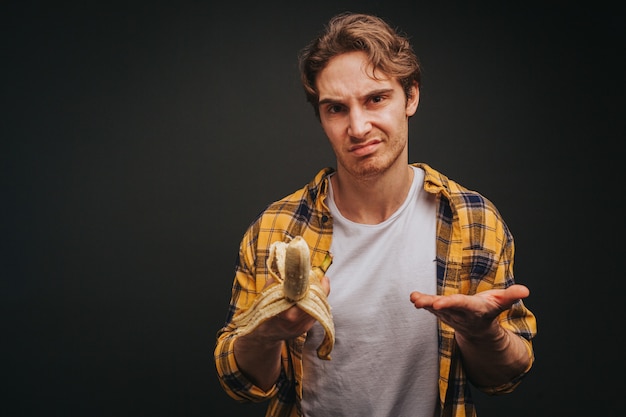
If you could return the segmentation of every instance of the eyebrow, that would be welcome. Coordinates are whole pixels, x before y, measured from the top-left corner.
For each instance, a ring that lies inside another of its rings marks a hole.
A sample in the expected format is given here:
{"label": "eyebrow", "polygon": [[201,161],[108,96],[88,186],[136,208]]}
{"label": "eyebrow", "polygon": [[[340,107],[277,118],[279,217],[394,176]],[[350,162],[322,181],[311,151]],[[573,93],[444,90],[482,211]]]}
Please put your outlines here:
{"label": "eyebrow", "polygon": [[[383,88],[385,89],[381,89],[373,90],[362,96],[359,98],[366,98],[387,94],[393,91],[393,88]],[[329,98],[326,98],[319,100],[318,105],[330,104],[341,103],[341,100],[337,99]]]}

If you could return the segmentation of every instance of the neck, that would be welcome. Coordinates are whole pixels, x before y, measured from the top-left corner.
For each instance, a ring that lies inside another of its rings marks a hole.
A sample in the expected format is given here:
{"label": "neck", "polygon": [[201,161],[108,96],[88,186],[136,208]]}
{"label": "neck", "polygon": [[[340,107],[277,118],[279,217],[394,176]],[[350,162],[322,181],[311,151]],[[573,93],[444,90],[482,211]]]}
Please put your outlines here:
{"label": "neck", "polygon": [[403,204],[410,189],[414,175],[412,168],[405,164],[400,168],[393,171],[389,171],[379,177],[357,180],[338,169],[335,175],[331,177],[333,189],[333,195],[335,204],[343,216],[352,221],[363,224],[377,224],[386,220]]}

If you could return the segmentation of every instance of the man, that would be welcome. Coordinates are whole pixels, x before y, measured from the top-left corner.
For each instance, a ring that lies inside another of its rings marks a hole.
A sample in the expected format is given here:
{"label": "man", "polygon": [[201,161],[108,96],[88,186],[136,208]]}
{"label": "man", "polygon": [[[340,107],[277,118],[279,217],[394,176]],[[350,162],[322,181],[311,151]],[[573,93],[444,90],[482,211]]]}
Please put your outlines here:
{"label": "man", "polygon": [[[491,395],[511,392],[532,367],[534,356],[531,340],[536,334],[536,319],[521,301],[529,295],[529,289],[513,281],[514,240],[495,206],[480,194],[465,188],[423,163],[408,164],[408,122],[418,109],[420,78],[419,62],[408,40],[376,16],[345,13],[330,19],[325,31],[300,52],[300,70],[305,92],[336,156],[336,168],[322,169],[306,187],[270,205],[251,225],[242,238],[227,323],[218,333],[214,359],[222,386],[231,397],[243,401],[269,401],[267,416],[476,416],[469,383]],[[262,290],[275,282],[266,264],[272,242],[288,240],[301,235],[310,247],[312,267],[321,272],[321,286],[331,308],[336,334],[331,360],[321,360],[315,353],[326,331],[314,318],[296,305],[264,320],[251,332],[240,334],[236,318],[249,309]]]}

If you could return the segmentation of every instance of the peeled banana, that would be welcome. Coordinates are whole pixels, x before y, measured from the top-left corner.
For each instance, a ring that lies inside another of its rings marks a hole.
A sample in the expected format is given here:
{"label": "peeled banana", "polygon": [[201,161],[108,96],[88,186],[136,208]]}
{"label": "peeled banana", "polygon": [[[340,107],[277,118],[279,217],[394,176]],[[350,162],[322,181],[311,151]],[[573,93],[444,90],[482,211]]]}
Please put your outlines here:
{"label": "peeled banana", "polygon": [[322,326],[325,331],[324,339],[317,349],[317,354],[320,359],[327,360],[331,359],[330,353],[334,347],[335,337],[334,324],[330,306],[327,301],[327,297],[315,272],[311,271],[310,252],[307,242],[300,236],[296,236],[288,242],[277,241],[271,244],[267,265],[269,271],[275,282],[262,291],[249,309],[242,311],[233,318],[233,323],[236,327],[236,335],[242,335],[250,333],[264,321],[281,313],[294,305],[296,305],[316,319]]}

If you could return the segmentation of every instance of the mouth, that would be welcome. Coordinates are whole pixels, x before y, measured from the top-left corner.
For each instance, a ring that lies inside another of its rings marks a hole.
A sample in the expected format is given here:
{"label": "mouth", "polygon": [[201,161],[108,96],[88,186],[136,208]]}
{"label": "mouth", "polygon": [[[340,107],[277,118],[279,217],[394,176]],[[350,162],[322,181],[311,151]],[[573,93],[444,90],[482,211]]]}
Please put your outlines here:
{"label": "mouth", "polygon": [[349,148],[349,152],[356,156],[363,156],[368,155],[375,152],[378,148],[381,143],[381,140],[372,140],[365,143],[352,146]]}

